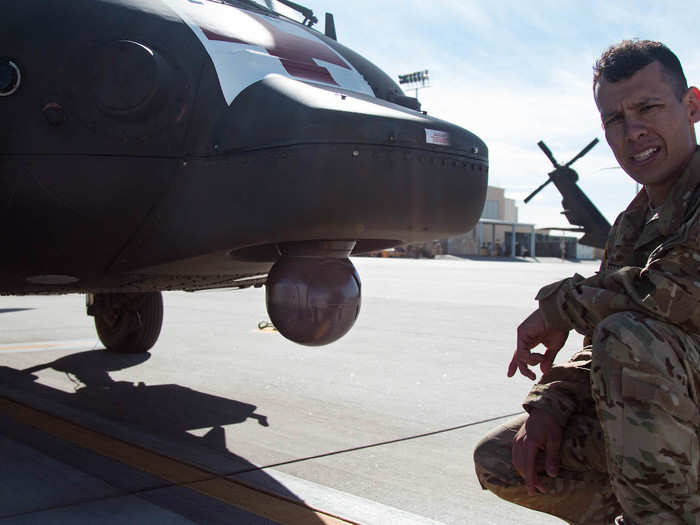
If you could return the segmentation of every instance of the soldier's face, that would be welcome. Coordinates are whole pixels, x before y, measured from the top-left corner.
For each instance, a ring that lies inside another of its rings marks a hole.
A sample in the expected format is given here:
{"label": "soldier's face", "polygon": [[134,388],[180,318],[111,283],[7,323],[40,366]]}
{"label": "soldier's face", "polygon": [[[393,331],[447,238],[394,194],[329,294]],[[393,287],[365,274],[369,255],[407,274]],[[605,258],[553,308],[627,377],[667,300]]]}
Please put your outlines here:
{"label": "soldier's face", "polygon": [[692,155],[696,145],[694,123],[700,120],[700,105],[694,88],[689,89],[679,100],[672,86],[665,78],[660,62],[653,62],[628,78],[610,84],[603,77],[595,87],[595,98],[601,117],[607,141],[621,166],[633,179],[645,186],[653,204],[658,205],[664,200],[683,167]]}

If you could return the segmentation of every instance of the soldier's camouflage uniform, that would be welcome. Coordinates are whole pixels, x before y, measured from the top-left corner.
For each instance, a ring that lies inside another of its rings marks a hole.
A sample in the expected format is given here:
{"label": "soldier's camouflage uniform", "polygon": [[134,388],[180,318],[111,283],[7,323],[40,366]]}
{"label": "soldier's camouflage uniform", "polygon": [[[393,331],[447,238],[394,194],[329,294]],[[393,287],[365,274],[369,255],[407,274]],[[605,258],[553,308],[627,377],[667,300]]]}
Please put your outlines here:
{"label": "soldier's camouflage uniform", "polygon": [[700,149],[696,150],[687,168],[662,206],[652,212],[645,191],[640,192],[612,227],[599,273],[586,279],[578,275],[542,288],[537,296],[548,326],[557,329],[574,329],[586,336],[588,345],[565,364],[555,366],[533,388],[523,404],[526,412],[538,407],[553,415],[564,428],[560,470],[556,479],[547,477],[541,464],[538,469],[540,480],[546,484],[547,492],[529,497],[523,481],[511,465],[512,439],[525,418],[524,414],[485,437],[475,451],[476,472],[483,486],[507,500],[552,514],[574,524],[609,524],[622,509],[632,520],[645,525],[700,523],[700,494],[698,490],[700,411]]}

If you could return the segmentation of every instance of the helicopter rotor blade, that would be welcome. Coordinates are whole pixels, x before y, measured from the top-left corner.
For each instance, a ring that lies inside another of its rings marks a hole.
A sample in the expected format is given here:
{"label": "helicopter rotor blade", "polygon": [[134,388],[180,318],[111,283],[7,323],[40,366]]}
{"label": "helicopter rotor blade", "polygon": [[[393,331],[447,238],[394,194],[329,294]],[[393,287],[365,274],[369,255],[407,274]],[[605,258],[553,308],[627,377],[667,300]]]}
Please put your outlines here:
{"label": "helicopter rotor blade", "polygon": [[555,168],[559,168],[560,166],[553,155],[551,151],[543,141],[540,141],[537,143],[540,148],[549,159],[554,166]]}
{"label": "helicopter rotor blade", "polygon": [[573,158],[567,163],[566,162],[565,167],[568,167],[591,150],[599,141],[599,140],[600,139],[596,138],[592,141]]}
{"label": "helicopter rotor blade", "polygon": [[553,182],[551,178],[542,184],[523,200],[525,201],[523,202],[527,203],[537,194],[546,186],[551,182]]}

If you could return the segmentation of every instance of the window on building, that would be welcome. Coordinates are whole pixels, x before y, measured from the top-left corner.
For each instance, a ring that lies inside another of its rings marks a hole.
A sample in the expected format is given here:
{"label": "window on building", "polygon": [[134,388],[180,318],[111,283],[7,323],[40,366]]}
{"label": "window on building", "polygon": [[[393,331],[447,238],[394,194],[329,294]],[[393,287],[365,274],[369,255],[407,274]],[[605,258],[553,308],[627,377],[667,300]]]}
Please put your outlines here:
{"label": "window on building", "polygon": [[499,201],[495,200],[487,200],[485,204],[484,208],[482,212],[481,218],[499,220]]}

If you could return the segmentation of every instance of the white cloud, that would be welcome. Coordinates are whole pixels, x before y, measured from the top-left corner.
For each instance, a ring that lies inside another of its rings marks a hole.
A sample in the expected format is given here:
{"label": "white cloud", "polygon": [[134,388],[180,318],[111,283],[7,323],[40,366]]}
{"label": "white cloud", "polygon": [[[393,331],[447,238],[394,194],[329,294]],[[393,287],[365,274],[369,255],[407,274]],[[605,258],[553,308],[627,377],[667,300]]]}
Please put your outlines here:
{"label": "white cloud", "polygon": [[[618,166],[604,139],[591,89],[592,64],[604,49],[624,38],[638,37],[663,40],[682,60],[690,83],[700,84],[700,56],[693,22],[700,14],[700,4],[622,0],[613,3],[601,0],[591,3],[548,1],[538,3],[507,1],[485,3],[474,0],[436,0],[432,2],[387,0],[381,2],[334,0],[301,0],[318,14],[334,12],[340,40],[384,69],[391,76],[427,68],[431,71],[433,87],[420,91],[419,98],[430,114],[457,124],[478,134],[490,148],[490,182],[505,187],[507,196],[520,199],[544,181],[552,166],[536,145],[543,139],[561,164],[567,161],[596,136],[602,142],[574,165],[580,176],[579,184],[611,222],[634,195],[635,184],[620,170],[606,168]],[[547,188],[528,205],[518,202],[521,220],[549,225],[566,223],[559,215],[561,198],[552,186]]]}

